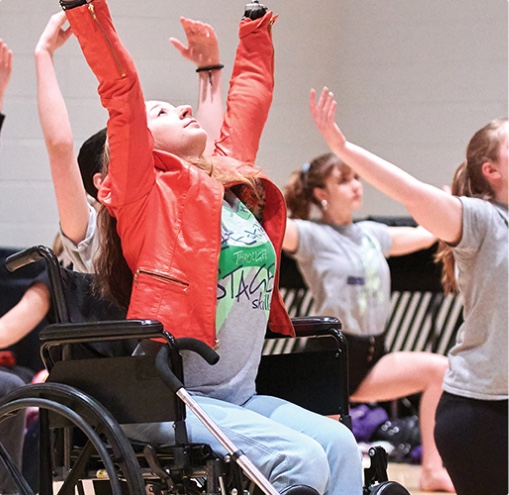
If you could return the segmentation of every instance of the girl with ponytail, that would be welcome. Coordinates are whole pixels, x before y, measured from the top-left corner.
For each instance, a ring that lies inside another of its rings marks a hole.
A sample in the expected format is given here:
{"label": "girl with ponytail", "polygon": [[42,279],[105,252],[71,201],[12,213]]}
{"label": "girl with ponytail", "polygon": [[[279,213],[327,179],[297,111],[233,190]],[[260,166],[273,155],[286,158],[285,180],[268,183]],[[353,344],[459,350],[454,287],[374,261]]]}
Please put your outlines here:
{"label": "girl with ponytail", "polygon": [[418,180],[403,170],[347,140],[335,121],[336,103],[333,93],[324,87],[317,101],[315,90],[310,93],[310,109],[317,127],[332,151],[368,182],[378,189],[404,205],[417,222],[443,241],[438,258],[444,261],[444,279],[446,291],[457,287],[464,300],[464,322],[457,335],[457,342],[448,353],[449,367],[444,378],[444,389],[436,414],[435,438],[440,453],[458,495],[506,495],[508,491],[508,205],[508,147],[509,125],[506,118],[493,120],[475,133],[467,146],[465,161],[456,172],[451,194]]}

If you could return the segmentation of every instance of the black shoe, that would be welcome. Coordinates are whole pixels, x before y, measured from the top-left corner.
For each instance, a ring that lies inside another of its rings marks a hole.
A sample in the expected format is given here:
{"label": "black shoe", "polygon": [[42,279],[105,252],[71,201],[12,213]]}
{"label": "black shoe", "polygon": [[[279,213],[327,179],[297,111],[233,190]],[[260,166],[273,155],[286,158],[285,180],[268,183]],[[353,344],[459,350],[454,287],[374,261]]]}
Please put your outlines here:
{"label": "black shoe", "polygon": [[253,2],[246,4],[243,19],[248,18],[252,20],[258,19],[264,15],[268,11],[267,7],[262,4],[260,4],[258,0],[253,0]]}

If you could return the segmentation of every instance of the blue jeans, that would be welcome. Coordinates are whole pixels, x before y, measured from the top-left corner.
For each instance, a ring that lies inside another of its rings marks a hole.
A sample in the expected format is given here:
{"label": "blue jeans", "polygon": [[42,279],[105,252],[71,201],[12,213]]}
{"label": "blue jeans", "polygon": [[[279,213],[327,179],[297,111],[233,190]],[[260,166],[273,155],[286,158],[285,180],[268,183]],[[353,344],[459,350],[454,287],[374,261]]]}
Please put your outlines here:
{"label": "blue jeans", "polygon": [[[353,435],[348,428],[337,421],[310,412],[286,401],[273,397],[256,395],[241,406],[207,397],[193,397],[237,448],[241,449],[278,491],[294,484],[305,484],[325,495],[362,495],[362,476],[361,455]],[[171,422],[156,424],[130,425],[123,426],[127,435],[132,439],[154,443],[164,443],[173,441],[173,430]],[[226,454],[225,450],[193,413],[189,412],[186,421],[190,442],[208,443],[215,452],[221,455]]]}

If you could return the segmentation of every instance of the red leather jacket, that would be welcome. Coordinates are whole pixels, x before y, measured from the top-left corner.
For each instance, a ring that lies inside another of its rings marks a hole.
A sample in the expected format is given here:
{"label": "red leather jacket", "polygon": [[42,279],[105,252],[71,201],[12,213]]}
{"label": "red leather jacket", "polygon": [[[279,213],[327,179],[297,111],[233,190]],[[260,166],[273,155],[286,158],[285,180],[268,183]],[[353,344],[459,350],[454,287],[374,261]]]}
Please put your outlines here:
{"label": "red leather jacket", "polygon": [[[221,214],[224,187],[199,169],[168,153],[154,150],[152,136],[147,127],[144,98],[135,65],[117,35],[105,0],[94,0],[91,4],[66,11],[67,17],[88,62],[99,81],[99,92],[102,104],[109,111],[108,132],[110,162],[108,174],[99,192],[99,198],[116,219],[124,255],[134,275],[128,318],[158,319],[174,336],[193,336],[212,346],[216,344],[215,321]],[[253,164],[272,99],[273,85],[273,47],[271,37],[272,13],[268,13],[257,21],[244,20],[240,22],[239,42],[227,100],[227,111],[214,154],[231,156],[245,164]],[[279,256],[286,223],[286,208],[281,192],[268,178],[262,177],[266,200],[263,212],[262,223]],[[279,271],[277,269],[268,326],[274,331],[293,336],[293,329],[278,289]]]}

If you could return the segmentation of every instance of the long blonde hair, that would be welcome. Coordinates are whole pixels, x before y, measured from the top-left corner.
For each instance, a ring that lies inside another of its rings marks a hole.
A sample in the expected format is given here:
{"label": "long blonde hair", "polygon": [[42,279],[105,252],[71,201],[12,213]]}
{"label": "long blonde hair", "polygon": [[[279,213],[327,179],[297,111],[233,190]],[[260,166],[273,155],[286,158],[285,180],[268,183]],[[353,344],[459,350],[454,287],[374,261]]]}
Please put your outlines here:
{"label": "long blonde hair", "polygon": [[[504,140],[503,128],[508,119],[496,119],[477,131],[471,139],[466,149],[466,158],[455,171],[451,187],[451,194],[458,196],[476,197],[489,201],[494,199],[495,193],[482,171],[482,165],[487,162],[495,162],[499,160],[500,148]],[[458,292],[458,288],[455,273],[455,262],[451,246],[440,240],[435,262],[442,263],[442,284],[446,293]]]}
{"label": "long blonde hair", "polygon": [[[121,307],[127,309],[129,305],[133,278],[133,274],[124,257],[120,237],[117,230],[117,220],[111,216],[106,208],[102,206],[98,215],[98,233],[102,241],[99,253],[95,260],[94,265],[96,273],[94,288],[99,294]],[[259,171],[252,167],[251,172],[246,174],[239,171],[241,163],[231,157],[214,157],[186,159],[188,163],[199,168],[226,187],[235,184],[245,186],[254,192],[254,196],[259,197],[258,193],[260,185],[258,178]],[[106,142],[103,158],[103,179],[106,175],[109,163],[109,148]]]}

